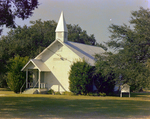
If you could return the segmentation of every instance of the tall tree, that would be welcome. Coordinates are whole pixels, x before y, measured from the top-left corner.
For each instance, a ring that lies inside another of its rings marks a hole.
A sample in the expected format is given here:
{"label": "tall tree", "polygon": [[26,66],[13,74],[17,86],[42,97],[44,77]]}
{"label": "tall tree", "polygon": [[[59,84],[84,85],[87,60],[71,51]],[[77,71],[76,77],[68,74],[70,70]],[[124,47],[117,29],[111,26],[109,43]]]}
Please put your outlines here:
{"label": "tall tree", "polygon": [[94,34],[90,35],[91,36],[87,35],[87,33],[84,29],[83,31],[79,25],[73,25],[69,24],[67,25],[68,31],[68,40],[71,41],[85,44],[92,45],[96,45],[96,40],[94,36]]}
{"label": "tall tree", "polygon": [[[3,77],[4,80],[4,74],[6,74],[7,70],[6,65],[7,67],[7,61],[17,55],[21,56],[22,57],[28,56],[29,58],[33,58],[37,55],[55,40],[55,31],[57,24],[54,20],[46,21],[37,20],[35,21],[31,21],[31,23],[32,25],[28,27],[26,25],[22,27],[18,26],[17,28],[10,31],[7,36],[2,36],[0,39],[0,66],[1,64],[0,71],[0,77]],[[67,25],[69,34],[68,35],[68,40],[71,41],[93,45],[94,45],[94,42],[96,42],[94,35],[90,36],[83,30],[77,25]],[[83,35],[79,35],[81,36],[78,35],[81,34]],[[2,78],[0,78],[1,81]],[[78,37],[75,36],[80,36]]]}
{"label": "tall tree", "polygon": [[[29,18],[31,15],[32,17],[33,11],[34,9],[38,7],[39,3],[38,5],[38,0],[0,0],[0,27],[3,27],[5,25],[7,27],[12,28],[16,28],[15,18],[18,17],[16,18],[21,18],[23,20]],[[0,31],[0,35],[2,31],[2,30],[1,28]]]}
{"label": "tall tree", "polygon": [[[122,26],[112,24],[109,28],[109,30],[111,34],[110,39],[111,37],[111,41],[108,41],[107,44],[109,47],[117,51],[117,53],[107,58],[111,58],[110,63],[111,68],[112,67],[116,67],[114,69],[116,77],[115,79],[119,81],[122,80],[123,83],[127,83],[134,87],[134,89],[138,90],[143,87],[146,87],[150,82],[148,76],[149,78],[149,72],[146,66],[147,61],[150,57],[150,33],[149,35],[150,29],[150,11],[149,9],[145,9],[141,7],[138,11],[133,11],[131,14],[130,26],[125,25],[127,24],[120,25]],[[119,79],[120,75],[123,78]]]}
{"label": "tall tree", "polygon": [[98,92],[106,93],[108,96],[108,94],[112,94],[113,92],[113,91],[115,84],[115,80],[114,82],[115,75],[113,69],[113,67],[110,67],[110,61],[107,60],[109,56],[102,56],[97,54],[95,57],[97,59],[97,63],[96,61],[94,72],[95,72],[93,76],[95,86],[96,86]]}

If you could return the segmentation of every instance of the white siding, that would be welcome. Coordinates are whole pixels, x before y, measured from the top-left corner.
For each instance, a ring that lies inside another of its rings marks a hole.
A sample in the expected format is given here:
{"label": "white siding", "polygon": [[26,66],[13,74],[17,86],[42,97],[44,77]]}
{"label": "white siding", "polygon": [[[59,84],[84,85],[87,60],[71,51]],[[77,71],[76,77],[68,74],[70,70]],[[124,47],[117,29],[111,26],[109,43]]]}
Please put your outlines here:
{"label": "white siding", "polygon": [[69,77],[70,66],[73,62],[76,59],[80,59],[79,56],[78,56],[67,47],[58,42],[57,42],[45,52],[42,56],[42,60],[47,66],[50,70],[52,72],[48,73],[49,72],[45,73],[44,80],[45,84],[46,82],[46,87],[49,89],[53,89],[54,91],[58,91],[62,92],[65,91],[69,91],[69,81],[68,77]]}

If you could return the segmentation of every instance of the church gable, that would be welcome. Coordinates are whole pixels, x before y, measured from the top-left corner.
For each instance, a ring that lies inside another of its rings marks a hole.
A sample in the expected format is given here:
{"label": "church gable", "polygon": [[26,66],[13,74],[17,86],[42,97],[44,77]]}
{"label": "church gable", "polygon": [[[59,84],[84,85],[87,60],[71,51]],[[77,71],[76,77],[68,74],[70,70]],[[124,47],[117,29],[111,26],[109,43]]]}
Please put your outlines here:
{"label": "church gable", "polygon": [[[64,44],[62,44],[59,40],[57,43],[53,44],[54,45],[50,47],[47,51],[47,53],[45,53],[46,57],[44,57],[44,55],[42,60],[46,63],[45,64],[50,66],[51,67],[49,64],[52,64],[59,63],[60,67],[61,65],[62,67],[63,63],[68,63],[66,64],[70,63],[69,64],[73,62],[75,59],[79,59],[80,57],[76,54]],[[48,53],[50,52],[51,54]]]}
{"label": "church gable", "polygon": [[49,72],[50,70],[41,60],[33,59],[31,59],[22,69],[21,71],[24,71],[28,69],[39,69],[37,70],[42,71]]}
{"label": "church gable", "polygon": [[74,59],[79,59],[79,56],[75,53],[68,47],[63,43],[61,41],[57,40],[56,40],[42,52],[38,55],[35,59],[41,60],[47,64],[46,62],[47,62],[51,63],[48,61],[51,61],[53,58],[53,61],[67,60],[72,62]]}
{"label": "church gable", "polygon": [[61,13],[61,14],[55,33],[56,31],[56,38],[54,42],[53,42],[38,55],[33,59],[32,59],[23,67],[22,71],[26,71],[26,88],[28,88],[28,69],[33,70],[34,79],[33,82],[34,86],[38,84],[39,91],[41,87],[43,87],[48,89],[52,89],[56,91],[69,91],[69,78],[68,80],[69,74],[71,63],[72,65],[74,61],[79,60],[85,59],[86,62],[93,66],[95,62],[95,61],[94,57],[95,53],[101,53],[105,52],[102,48],[73,42],[68,41],[67,38],[68,32],[63,13]]}
{"label": "church gable", "polygon": [[42,52],[34,59],[39,59],[43,61],[44,62],[54,55],[55,53],[61,51],[62,49],[63,44],[62,44],[58,41],[55,40],[55,41]]}
{"label": "church gable", "polygon": [[32,69],[37,69],[37,68],[30,60],[29,63],[25,66],[27,67],[21,70]]}

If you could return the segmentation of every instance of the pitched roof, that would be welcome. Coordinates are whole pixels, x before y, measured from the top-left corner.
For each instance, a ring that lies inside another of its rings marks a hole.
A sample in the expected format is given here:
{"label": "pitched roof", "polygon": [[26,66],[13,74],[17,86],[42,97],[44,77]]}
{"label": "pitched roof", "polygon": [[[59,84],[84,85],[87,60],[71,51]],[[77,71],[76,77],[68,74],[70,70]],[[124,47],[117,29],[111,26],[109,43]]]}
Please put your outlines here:
{"label": "pitched roof", "polygon": [[43,54],[48,50],[49,50],[49,48],[55,44],[55,43],[59,41],[60,43],[64,44],[61,42],[60,41],[61,40],[54,40],[49,46],[44,49],[41,53],[37,55],[34,59],[39,59],[39,57]]}
{"label": "pitched roof", "polygon": [[84,58],[90,65],[94,66],[95,60],[94,55],[97,54],[103,54],[105,51],[103,48],[95,46],[83,44],[82,43],[70,42],[72,41],[63,42],[59,40],[56,40],[52,43],[44,50],[37,56],[36,56],[35,60],[36,58],[37,60],[41,58],[38,58],[45,52],[49,50],[50,47],[54,45],[54,44],[58,42],[61,43],[61,44],[66,46],[76,54],[82,59]]}
{"label": "pitched roof", "polygon": [[51,70],[40,60],[35,59],[31,59],[21,70],[22,71],[31,63],[40,71],[46,71],[47,72]]}
{"label": "pitched roof", "polygon": [[69,32],[68,31],[65,20],[63,12],[61,12],[61,14],[56,28],[55,32],[63,32],[61,31],[65,32]]}
{"label": "pitched roof", "polygon": [[90,65],[94,66],[95,60],[94,55],[97,54],[102,54],[106,51],[100,47],[88,45],[79,43],[73,42],[68,41],[68,42],[63,43],[69,48],[81,58],[83,59],[84,58]]}
{"label": "pitched roof", "polygon": [[[49,48],[55,44],[57,42],[61,43],[61,44],[66,46],[76,54],[82,59],[85,59],[90,65],[94,66],[95,60],[94,55],[97,54],[101,54],[105,52],[105,50],[104,50],[100,47],[88,45],[83,44],[74,42],[66,41],[68,42],[63,42],[57,39],[53,42],[38,55],[33,59],[30,60],[22,69],[22,71],[26,69],[25,68],[29,66],[30,62],[31,63],[35,66],[34,68],[38,69],[40,71],[50,71],[50,69],[40,60],[42,56],[45,52],[49,50]],[[61,15],[59,19],[58,24],[56,28],[55,32],[68,32],[68,31],[64,17],[63,12],[61,12]]]}

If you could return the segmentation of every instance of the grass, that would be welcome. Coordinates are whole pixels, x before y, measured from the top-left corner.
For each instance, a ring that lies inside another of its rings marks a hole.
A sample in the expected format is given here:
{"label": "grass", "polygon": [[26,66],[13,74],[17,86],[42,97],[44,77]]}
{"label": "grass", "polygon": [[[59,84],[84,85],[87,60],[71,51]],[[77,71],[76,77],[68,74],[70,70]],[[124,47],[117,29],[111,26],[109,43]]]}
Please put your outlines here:
{"label": "grass", "polygon": [[122,98],[118,97],[114,97],[108,96],[104,97],[82,96],[75,96],[59,95],[33,94],[35,95],[21,94],[16,94],[10,91],[0,91],[0,117],[3,118],[62,118],[66,119],[66,118],[70,119],[71,118],[94,118],[98,119],[103,118],[115,118],[113,119],[120,118],[146,118],[150,118],[150,94],[149,92],[145,93],[133,93],[131,94],[131,98],[125,97]]}
{"label": "grass", "polygon": [[8,88],[0,88],[0,91],[12,91]]}

